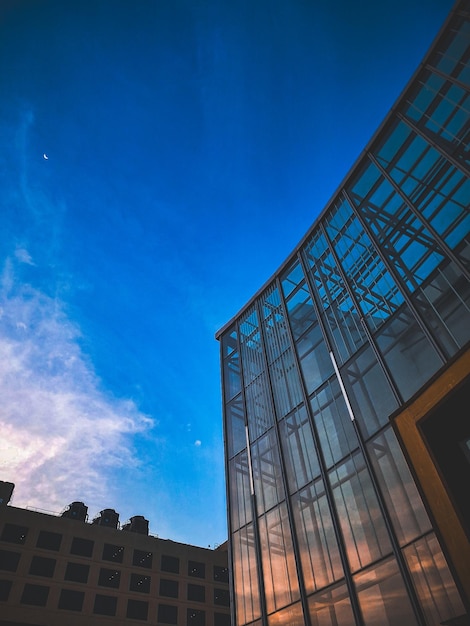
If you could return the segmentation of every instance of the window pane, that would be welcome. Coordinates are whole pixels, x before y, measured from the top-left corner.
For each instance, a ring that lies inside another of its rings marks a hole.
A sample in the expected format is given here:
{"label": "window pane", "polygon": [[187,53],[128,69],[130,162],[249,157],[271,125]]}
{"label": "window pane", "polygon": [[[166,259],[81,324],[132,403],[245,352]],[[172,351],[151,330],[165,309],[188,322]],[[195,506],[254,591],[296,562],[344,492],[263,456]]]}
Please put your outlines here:
{"label": "window pane", "polygon": [[148,551],[144,551],[135,549],[133,553],[133,562],[132,560],[133,565],[146,568],[152,568],[153,553]]}
{"label": "window pane", "polygon": [[174,580],[160,579],[159,593],[161,596],[177,598],[179,591],[179,582]]}
{"label": "window pane", "polygon": [[189,559],[188,564],[188,575],[193,577],[204,578],[205,578],[205,564],[201,562],[197,562]]}
{"label": "window pane", "polygon": [[9,599],[10,592],[13,584],[11,580],[8,580],[0,579],[0,601],[3,602],[7,602]]}
{"label": "window pane", "polygon": [[262,513],[279,503],[284,497],[279,455],[274,429],[271,429],[253,445],[251,451],[254,483],[257,500],[258,512]]}
{"label": "window pane", "polygon": [[39,548],[58,551],[61,545],[62,535],[58,533],[46,531],[40,531],[37,542],[36,546]]}
{"label": "window pane", "polygon": [[225,412],[227,440],[228,454],[230,459],[236,454],[237,454],[246,447],[246,443],[245,416],[241,393],[225,405]]}
{"label": "window pane", "polygon": [[82,609],[84,598],[84,592],[66,589],[62,589],[60,595],[58,606],[58,608],[63,609],[77,611],[81,611]]}
{"label": "window pane", "polygon": [[112,544],[108,544],[104,543],[103,552],[102,556],[103,560],[112,561],[119,563],[122,563],[123,559],[124,551],[124,547]]}
{"label": "window pane", "polygon": [[99,574],[98,585],[103,586],[114,588],[119,588],[120,582],[121,572],[117,570],[111,569],[101,568]]}
{"label": "window pane", "polygon": [[21,553],[4,550],[0,550],[0,570],[7,571],[15,572],[16,571],[21,557]]}
{"label": "window pane", "polygon": [[179,558],[174,556],[166,555],[162,555],[161,560],[161,570],[172,573],[179,573]]}
{"label": "window pane", "polygon": [[104,615],[113,616],[116,614],[117,602],[117,597],[96,594],[93,611],[96,614],[100,614]]}
{"label": "window pane", "polygon": [[151,577],[140,574],[131,574],[130,578],[130,582],[129,589],[132,591],[143,593],[149,593],[150,591]]}
{"label": "window pane", "polygon": [[339,519],[345,542],[351,570],[356,571],[390,553],[391,549],[390,541],[373,487],[361,453],[357,452],[330,473],[329,478],[331,485]]}
{"label": "window pane", "polygon": [[403,546],[430,529],[430,521],[414,481],[392,428],[390,426],[387,430],[368,444],[369,454],[391,518],[399,543]]}
{"label": "window pane", "polygon": [[255,548],[253,527],[251,524],[232,534],[234,587],[235,595],[236,609],[239,622],[243,624],[251,622],[255,619],[260,617],[260,604],[257,571],[256,553]]}
{"label": "window pane", "polygon": [[158,604],[158,622],[165,624],[177,624],[177,612],[178,610],[176,606],[167,605],[163,604]]}
{"label": "window pane", "polygon": [[414,544],[407,547],[404,552],[408,567],[428,622],[441,624],[450,618],[465,614],[465,610],[443,554],[435,535],[430,534]]}
{"label": "window pane", "polygon": [[74,537],[72,541],[70,552],[74,554],[87,557],[91,557],[93,552],[94,541],[81,538]]}
{"label": "window pane", "polygon": [[301,406],[290,415],[280,422],[281,443],[283,448],[288,483],[290,492],[292,493],[311,481],[320,474],[320,468],[314,442],[311,424],[305,407]]}
{"label": "window pane", "polygon": [[355,585],[365,624],[379,624],[383,626],[394,626],[401,624],[408,626],[418,626],[406,591],[403,580],[399,572],[397,563],[391,559],[386,562],[362,572],[354,577]]}
{"label": "window pane", "polygon": [[231,525],[233,531],[248,523],[252,518],[248,458],[247,451],[245,450],[229,462],[229,480]]}
{"label": "window pane", "polygon": [[363,435],[366,439],[388,423],[390,414],[398,407],[398,403],[393,393],[382,367],[378,362],[375,354],[371,346],[367,344],[340,370],[354,414]]}
{"label": "window pane", "polygon": [[205,611],[189,608],[187,610],[187,622],[188,626],[205,626]]}
{"label": "window pane", "polygon": [[130,599],[128,600],[126,616],[129,618],[141,620],[147,620],[148,614],[148,603],[143,601],[139,601]]}
{"label": "window pane", "polygon": [[201,585],[189,584],[188,582],[187,589],[187,599],[191,601],[205,602],[205,587]]}
{"label": "window pane", "polygon": [[21,599],[21,603],[24,604],[40,606],[46,606],[49,592],[49,587],[43,586],[41,585],[25,584],[22,595]]}
{"label": "window pane", "polygon": [[214,581],[220,582],[223,583],[228,583],[229,581],[229,571],[228,567],[214,565],[213,570],[213,577]]}
{"label": "window pane", "polygon": [[358,439],[337,380],[335,379],[330,383],[328,383],[312,397],[310,404],[313,416],[326,465],[329,467],[358,447]]}
{"label": "window pane", "polygon": [[46,558],[37,556],[33,556],[32,559],[29,571],[29,573],[35,575],[49,577],[53,577],[56,563],[55,559]]}
{"label": "window pane", "polygon": [[268,613],[290,604],[299,598],[298,582],[294,558],[290,526],[288,522],[286,505],[284,501],[275,509],[265,514],[259,521],[261,550],[262,554],[267,609]]}
{"label": "window pane", "polygon": [[29,530],[27,527],[15,524],[6,523],[1,534],[0,539],[7,542],[20,544],[24,544]]}
{"label": "window pane", "polygon": [[63,579],[72,581],[77,582],[87,583],[88,579],[89,571],[89,566],[82,564],[69,562],[67,565],[65,574]]}
{"label": "window pane", "polygon": [[292,503],[306,590],[308,594],[328,585],[344,576],[330,509],[325,493],[323,480],[319,479],[292,497]]}
{"label": "window pane", "polygon": [[351,606],[348,589],[344,583],[330,588],[322,592],[314,594],[308,599],[310,618],[312,626],[356,626],[356,623]]}
{"label": "window pane", "polygon": [[442,364],[441,360],[417,323],[414,317],[405,304],[399,312],[393,316],[389,321],[376,335],[377,344],[387,365],[404,400],[408,400],[422,385],[426,383]]}

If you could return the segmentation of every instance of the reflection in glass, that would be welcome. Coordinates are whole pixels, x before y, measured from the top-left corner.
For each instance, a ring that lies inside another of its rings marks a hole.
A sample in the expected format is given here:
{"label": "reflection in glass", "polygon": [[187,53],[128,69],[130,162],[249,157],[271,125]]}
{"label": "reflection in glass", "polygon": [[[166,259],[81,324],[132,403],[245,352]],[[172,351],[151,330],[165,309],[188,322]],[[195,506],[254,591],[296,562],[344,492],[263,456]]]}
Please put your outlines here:
{"label": "reflection in glass", "polygon": [[245,450],[230,461],[229,466],[230,508],[232,530],[235,530],[243,526],[252,520],[250,489],[249,472],[247,451]]}
{"label": "reflection in glass", "polygon": [[437,370],[443,363],[419,326],[408,307],[404,305],[398,314],[391,318],[376,336],[377,344],[400,392],[405,401],[411,397]]}
{"label": "reflection in glass", "polygon": [[407,547],[404,551],[405,558],[424,612],[429,624],[440,624],[449,619],[464,614],[465,610],[434,532],[414,544]]}
{"label": "reflection in glass", "polygon": [[306,591],[309,593],[326,586],[344,576],[333,525],[332,516],[325,493],[323,480],[319,479],[292,497],[293,508]]}
{"label": "reflection in glass", "polygon": [[330,587],[326,590],[312,596],[308,599],[310,618],[312,626],[356,626],[356,623],[351,606],[348,589],[344,583]]}
{"label": "reflection in glass", "polygon": [[298,602],[297,603],[268,616],[268,626],[305,626],[305,621],[301,604],[302,603]]}
{"label": "reflection in glass", "polygon": [[384,562],[358,574],[354,577],[354,581],[364,621],[367,626],[395,626],[399,624],[410,626],[418,626],[413,610],[395,559],[390,559]]}
{"label": "reflection in glass", "polygon": [[237,616],[237,623],[242,624],[249,623],[261,616],[255,549],[253,524],[250,525],[234,533],[231,539],[233,555],[233,572],[235,596],[235,605]]}
{"label": "reflection in glass", "polygon": [[367,471],[361,453],[357,452],[332,471],[329,476],[339,519],[345,542],[351,571],[355,571],[385,556],[391,552],[391,544],[371,481],[371,477]]}
{"label": "reflection in glass", "polygon": [[382,368],[379,364],[370,344],[366,344],[356,356],[351,359],[341,372],[342,376],[355,417],[364,438],[368,437],[376,432],[389,421],[389,416],[398,406],[397,400],[393,394]]}
{"label": "reflection in glass", "polygon": [[259,526],[267,611],[270,613],[295,601],[299,598],[299,589],[290,529],[285,502],[259,519]]}
{"label": "reflection in glass", "polygon": [[430,529],[430,521],[418,491],[391,425],[387,430],[368,444],[369,455],[377,476],[396,535],[400,545],[404,545],[426,532]]}
{"label": "reflection in glass", "polygon": [[258,515],[272,508],[285,498],[284,493],[280,464],[279,454],[274,429],[271,429],[251,447],[251,455],[256,498],[258,510]]}
{"label": "reflection in glass", "polygon": [[283,448],[289,491],[292,493],[311,481],[320,474],[320,469],[314,443],[312,430],[307,412],[305,406],[301,406],[279,423],[281,437],[280,437]]}
{"label": "reflection in glass", "polygon": [[311,408],[326,465],[329,467],[343,458],[358,447],[358,440],[342,394],[336,378],[324,386],[321,390],[312,397],[310,403]]}

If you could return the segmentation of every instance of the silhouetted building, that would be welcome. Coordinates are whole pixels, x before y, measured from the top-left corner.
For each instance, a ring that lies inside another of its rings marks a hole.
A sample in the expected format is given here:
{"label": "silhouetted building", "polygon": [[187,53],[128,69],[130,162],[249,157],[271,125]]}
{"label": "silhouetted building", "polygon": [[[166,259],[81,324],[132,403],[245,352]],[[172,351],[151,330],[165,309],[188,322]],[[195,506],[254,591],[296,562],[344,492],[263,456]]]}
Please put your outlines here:
{"label": "silhouetted building", "polygon": [[298,247],[233,320],[217,333],[221,348],[229,533],[234,619],[236,626],[423,626],[469,623],[470,573],[470,416],[470,230],[470,40],[469,1],[457,2],[434,43],[394,107]]}
{"label": "silhouetted building", "polygon": [[[119,514],[112,509],[104,509],[91,523],[87,523],[87,507],[81,502],[74,502],[59,516],[14,507],[6,503],[0,507],[0,626],[102,626],[106,625],[129,626],[137,624],[173,624],[179,626],[230,626],[229,585],[227,543],[213,550],[153,537],[148,534],[148,521],[141,516],[135,516],[119,530]],[[0,497],[5,485],[0,480]]]}

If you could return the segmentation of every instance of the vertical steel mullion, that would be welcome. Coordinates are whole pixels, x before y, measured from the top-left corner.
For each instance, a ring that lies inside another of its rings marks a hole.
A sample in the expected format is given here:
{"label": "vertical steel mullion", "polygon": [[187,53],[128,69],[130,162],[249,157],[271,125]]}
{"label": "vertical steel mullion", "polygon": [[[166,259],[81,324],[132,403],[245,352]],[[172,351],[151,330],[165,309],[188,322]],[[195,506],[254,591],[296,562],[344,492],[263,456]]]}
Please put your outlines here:
{"label": "vertical steel mullion", "polygon": [[388,366],[383,359],[379,349],[376,344],[375,340],[367,324],[354,292],[349,283],[335,251],[327,234],[325,227],[322,222],[321,227],[322,233],[329,247],[329,249],[335,261],[338,273],[339,273],[343,281],[346,290],[357,311],[367,339],[388,382],[395,398],[399,406],[403,404],[403,399],[401,393],[398,389],[389,370]]}
{"label": "vertical steel mullion", "polygon": [[361,226],[367,235],[374,244],[376,249],[376,253],[395,282],[400,289],[404,300],[410,309],[416,321],[426,337],[436,351],[443,363],[444,364],[448,359],[443,350],[439,345],[428,328],[427,324],[416,308],[400,275],[394,269],[382,251],[381,247],[374,234],[360,214],[354,205],[346,189],[343,189],[343,194],[354,215],[358,220]]}
{"label": "vertical steel mullion", "polygon": [[449,258],[462,272],[465,275],[470,279],[470,274],[467,268],[460,259],[447,244],[440,235],[414,204],[412,200],[407,197],[383,166],[381,165],[373,154],[369,152],[367,155],[369,159],[393,188],[413,214],[417,218],[424,224],[443,251]]}
{"label": "vertical steel mullion", "polygon": [[245,384],[242,359],[243,360],[242,352],[239,338],[240,336],[240,323],[238,320],[237,325],[237,337],[239,350],[240,360],[241,390],[244,409],[245,423],[245,433],[247,449],[247,458],[250,487],[250,501],[252,512],[253,528],[255,548],[255,552],[257,563],[257,573],[262,626],[268,626],[263,567],[261,551],[260,535],[258,521],[256,495],[254,491],[253,470],[251,462],[251,452],[249,436],[248,414],[247,407],[245,389]]}
{"label": "vertical steel mullion", "polygon": [[[346,544],[341,527],[338,520],[338,514],[328,475],[327,465],[319,441],[319,437],[308,398],[308,394],[296,351],[296,345],[290,325],[289,319],[286,312],[287,329],[293,350],[294,360],[301,387],[304,405],[309,419],[310,426],[312,430],[315,449],[319,463],[320,473],[322,479],[329,508],[334,531],[337,542],[345,580],[353,613],[357,626],[365,626],[356,591],[349,568],[346,548]],[[298,257],[311,298],[320,328],[328,348],[330,347],[329,341],[321,320],[312,290],[308,281],[308,276],[300,251]],[[287,312],[287,308],[282,290],[280,288],[280,296],[285,311]],[[287,491],[289,499],[291,494]]]}
{"label": "vertical steel mullion", "polygon": [[[311,624],[305,587],[305,583],[301,564],[300,551],[297,539],[297,534],[294,532],[295,524],[287,481],[286,472],[286,467],[279,429],[279,422],[276,414],[273,389],[266,348],[263,351],[264,361],[269,387],[269,393],[271,408],[273,416],[274,428],[281,466],[281,473],[287,511],[297,573],[299,588],[300,599],[304,615],[305,626],[311,626]],[[266,334],[264,328],[260,301],[266,292],[266,290],[258,301],[258,313],[260,321],[260,334],[263,339],[263,345],[267,346]],[[272,282],[278,290],[280,297],[282,307],[284,304],[280,289],[279,280]],[[286,312],[283,310],[284,318],[288,327]]]}

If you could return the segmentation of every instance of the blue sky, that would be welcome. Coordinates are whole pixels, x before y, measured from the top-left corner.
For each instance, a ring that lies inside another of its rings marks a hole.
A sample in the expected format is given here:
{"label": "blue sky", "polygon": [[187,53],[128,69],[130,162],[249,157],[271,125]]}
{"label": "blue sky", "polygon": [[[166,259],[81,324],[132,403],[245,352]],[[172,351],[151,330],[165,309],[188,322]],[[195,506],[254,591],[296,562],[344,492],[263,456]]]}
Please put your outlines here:
{"label": "blue sky", "polygon": [[0,7],[0,389],[0,480],[16,482],[13,505],[59,512],[76,499],[88,504],[90,520],[103,508],[115,508],[123,524],[133,515],[145,515],[153,535],[211,548],[227,539],[218,342],[214,336],[276,270],[315,220],[408,81],[453,5],[449,0],[399,0],[393,3],[310,0],[4,0]]}

